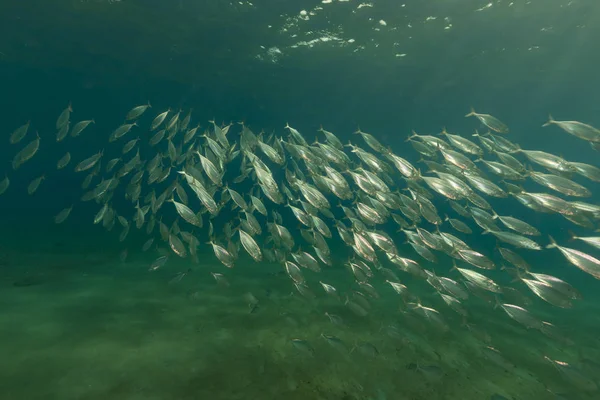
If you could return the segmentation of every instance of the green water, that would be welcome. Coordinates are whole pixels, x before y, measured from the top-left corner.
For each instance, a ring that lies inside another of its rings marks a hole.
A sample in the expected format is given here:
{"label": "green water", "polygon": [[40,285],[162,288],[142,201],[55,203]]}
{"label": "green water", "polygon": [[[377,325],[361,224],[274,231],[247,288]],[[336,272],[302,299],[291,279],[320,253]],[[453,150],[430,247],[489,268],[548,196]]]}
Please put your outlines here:
{"label": "green water", "polygon": [[[239,142],[239,120],[255,131],[287,135],[283,128],[288,121],[312,143],[321,124],[340,138],[370,149],[353,133],[359,126],[426,173],[417,153],[404,140],[412,131],[436,135],[443,127],[467,137],[484,126],[465,116],[471,106],[500,118],[512,129],[507,138],[525,149],[547,151],[570,160],[597,165],[597,153],[586,143],[554,127],[542,128],[548,114],[600,126],[596,40],[600,35],[600,6],[593,1],[406,1],[340,2],[299,1],[213,2],[193,0],[166,1],[33,1],[0,3],[0,100],[2,137],[0,177],[10,176],[10,187],[0,198],[0,355],[0,399],[20,400],[131,399],[327,399],[486,400],[497,394],[513,400],[596,399],[600,392],[583,390],[543,358],[566,361],[600,385],[600,298],[598,281],[568,263],[558,250],[519,251],[535,272],[555,275],[577,288],[584,297],[567,310],[547,305],[501,269],[483,272],[501,285],[515,287],[532,301],[527,310],[558,327],[555,338],[521,326],[495,305],[494,295],[469,297],[467,320],[450,310],[428,283],[387,265],[423,304],[439,310],[450,329],[445,332],[410,310],[379,274],[371,281],[380,297],[371,299],[367,317],[356,316],[343,302],[358,286],[344,265],[354,253],[340,241],[331,220],[333,266],[304,272],[315,299],[301,297],[279,262],[255,262],[242,250],[233,270],[221,265],[208,245],[207,217],[201,230],[179,222],[182,230],[193,231],[201,244],[196,258],[171,256],[165,266],[149,272],[150,263],[170,248],[154,230],[155,243],[148,252],[141,249],[148,236],[133,226],[125,241],[119,242],[120,224],[108,231],[92,223],[99,204],[81,201],[83,175],[72,172],[76,163],[104,148],[103,163],[120,155],[124,142],[140,135],[144,160],[152,158],[147,129],[133,132],[115,145],[106,140],[132,106],[150,102],[152,107],[139,123],[145,127],[160,110],[193,109],[193,123],[209,128],[208,120],[235,122],[229,140]],[[593,237],[593,230],[577,227],[556,214],[542,214],[523,207],[516,200],[487,198],[497,213],[524,219],[544,233],[537,241],[546,246],[549,233],[561,244],[598,256],[596,249],[569,240],[568,230]],[[439,254],[437,264],[420,259],[391,222],[381,227],[392,236],[401,253],[439,275],[461,280],[449,257]],[[71,101],[74,121],[94,118],[96,123],[78,137],[56,142],[55,119]],[[494,239],[478,230],[472,235],[457,235],[501,266]],[[17,170],[10,169],[14,154],[33,138],[36,130],[42,139],[38,155]],[[313,249],[301,239],[298,223],[284,206],[266,205],[279,211],[302,251]],[[239,217],[228,205],[215,220],[215,236],[225,241],[223,224]],[[110,203],[130,221],[136,209],[120,192]],[[21,144],[9,146],[8,135],[30,119],[32,127]],[[339,300],[325,295],[318,281],[332,283],[342,295]],[[597,204],[598,183],[574,177],[595,194],[584,201]],[[73,212],[64,224],[54,224],[54,215],[73,204]],[[505,363],[495,362],[482,350],[488,345],[500,350]],[[56,171],[56,161],[68,150],[73,158],[67,169]],[[35,195],[26,194],[30,181],[43,174],[47,175]],[[438,213],[458,217],[436,193]],[[341,338],[348,351],[331,346],[321,334]],[[171,204],[165,204],[164,220],[171,224],[176,216]],[[301,352],[291,339],[307,340],[313,350]],[[365,341],[375,346],[379,354],[369,355],[359,347]],[[235,188],[248,198],[253,185],[245,182]],[[230,285],[219,285],[210,273],[222,273]],[[332,324],[325,312],[342,317],[344,326]],[[523,187],[532,192],[549,192],[529,181]],[[228,172],[228,182],[237,175],[239,163]],[[285,180],[281,168],[273,168],[276,180]],[[436,366],[436,373],[423,372],[420,367]],[[260,219],[264,232],[272,217]],[[259,305],[248,304],[250,292]],[[329,193],[332,207],[339,202]]]}

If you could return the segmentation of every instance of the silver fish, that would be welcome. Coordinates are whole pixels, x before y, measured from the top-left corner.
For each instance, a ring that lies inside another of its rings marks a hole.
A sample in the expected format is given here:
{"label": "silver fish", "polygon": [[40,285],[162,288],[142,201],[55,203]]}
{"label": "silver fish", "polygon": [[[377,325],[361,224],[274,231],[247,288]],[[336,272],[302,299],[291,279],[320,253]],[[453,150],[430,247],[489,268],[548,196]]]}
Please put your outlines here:
{"label": "silver fish", "polygon": [[583,271],[591,275],[596,279],[600,279],[600,260],[578,250],[568,248],[558,245],[551,236],[549,238],[551,242],[546,248],[557,248],[570,263],[579,268]]}
{"label": "silver fish", "polygon": [[504,134],[509,132],[509,128],[502,122],[495,117],[491,115],[487,114],[482,114],[476,113],[472,107],[471,112],[464,116],[469,117],[473,116],[477,118],[480,122],[492,130],[499,133],[504,133]]}
{"label": "silver fish", "polygon": [[552,125],[556,125],[566,132],[574,136],[587,141],[594,142],[600,142],[600,130],[597,129],[590,125],[576,121],[555,121],[550,114],[548,122],[547,122],[541,126],[546,127]]}
{"label": "silver fish", "polygon": [[244,248],[253,259],[258,262],[262,260],[262,254],[260,249],[258,245],[254,239],[247,233],[240,228],[239,233],[241,243]]}
{"label": "silver fish", "polygon": [[503,242],[507,243],[519,248],[523,248],[533,250],[541,250],[542,248],[539,244],[532,240],[528,238],[514,233],[501,231],[488,230],[484,230],[483,234],[489,233],[493,235],[498,239]]}

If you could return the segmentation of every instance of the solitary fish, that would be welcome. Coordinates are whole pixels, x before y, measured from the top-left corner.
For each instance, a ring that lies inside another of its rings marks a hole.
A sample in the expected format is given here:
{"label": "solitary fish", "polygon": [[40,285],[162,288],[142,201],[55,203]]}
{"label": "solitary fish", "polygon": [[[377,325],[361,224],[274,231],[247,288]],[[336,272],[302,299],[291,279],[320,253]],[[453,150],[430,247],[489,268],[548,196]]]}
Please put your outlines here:
{"label": "solitary fish", "polygon": [[31,195],[36,192],[38,188],[42,181],[43,180],[45,179],[45,176],[43,175],[33,180],[28,186],[27,190],[29,195]]}
{"label": "solitary fish", "polygon": [[61,210],[54,218],[56,224],[60,224],[66,220],[69,216],[72,210],[73,206]]}

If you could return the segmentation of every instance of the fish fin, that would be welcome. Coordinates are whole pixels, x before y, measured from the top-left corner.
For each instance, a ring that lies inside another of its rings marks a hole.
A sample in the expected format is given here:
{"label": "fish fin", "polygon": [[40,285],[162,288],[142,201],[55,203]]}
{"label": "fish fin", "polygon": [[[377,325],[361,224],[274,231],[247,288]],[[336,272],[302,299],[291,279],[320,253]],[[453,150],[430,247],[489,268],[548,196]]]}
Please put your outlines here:
{"label": "fish fin", "polygon": [[476,115],[475,111],[473,107],[471,107],[471,111],[467,114],[466,113],[465,117],[469,117],[474,116]]}
{"label": "fish fin", "polygon": [[413,138],[419,135],[413,130],[412,130],[410,135],[405,140],[405,142],[407,142],[411,140]]}
{"label": "fish fin", "polygon": [[553,237],[549,235],[549,239],[551,243],[545,247],[548,249],[551,248],[557,248],[558,246],[556,242],[553,238]]}
{"label": "fish fin", "polygon": [[456,260],[453,259],[452,262],[453,265],[451,269],[450,270],[450,271],[457,270],[457,267]]}
{"label": "fish fin", "polygon": [[555,121],[552,116],[553,115],[549,114],[548,120],[544,125],[543,123],[542,127],[546,127],[554,123],[555,123]]}
{"label": "fish fin", "polygon": [[498,295],[496,295],[494,296],[495,300],[495,304],[493,308],[494,310],[498,308],[498,306],[500,306],[501,305],[500,300]]}

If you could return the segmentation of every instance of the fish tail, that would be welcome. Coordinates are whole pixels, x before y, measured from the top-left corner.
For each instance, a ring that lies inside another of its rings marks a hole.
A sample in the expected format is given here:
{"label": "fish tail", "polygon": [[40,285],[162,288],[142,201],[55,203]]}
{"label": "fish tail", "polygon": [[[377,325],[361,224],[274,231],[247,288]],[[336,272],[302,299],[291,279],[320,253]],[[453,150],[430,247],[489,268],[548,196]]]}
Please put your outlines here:
{"label": "fish tail", "polygon": [[363,133],[361,130],[360,126],[358,126],[356,131],[352,133],[356,134],[360,134]]}
{"label": "fish tail", "polygon": [[475,111],[473,107],[472,106],[470,110],[471,110],[467,115],[466,113],[465,117],[469,117],[474,116],[476,115]]}
{"label": "fish tail", "polygon": [[323,132],[324,130],[323,126],[322,125],[321,123],[320,126],[318,130],[318,132]]}
{"label": "fish tail", "polygon": [[575,233],[570,230],[568,230],[568,233],[570,237],[569,242],[571,242],[579,238],[579,237],[576,236]]}
{"label": "fish tail", "polygon": [[495,301],[494,310],[498,308],[498,306],[500,306],[501,305],[500,300],[498,295],[493,296],[495,297]]}
{"label": "fish tail", "polygon": [[554,123],[555,123],[555,121],[552,116],[553,115],[549,114],[548,120],[544,125],[543,123],[542,127],[546,127]]}
{"label": "fish tail", "polygon": [[453,258],[452,263],[453,265],[451,269],[450,270],[450,271],[457,270],[457,265],[455,260]]}
{"label": "fish tail", "polygon": [[405,141],[405,142],[409,141],[413,138],[419,135],[413,130],[411,132]]}
{"label": "fish tail", "polygon": [[549,235],[549,239],[551,243],[545,247],[548,249],[553,248],[557,248],[558,246],[556,242],[553,238],[553,237]]}
{"label": "fish tail", "polygon": [[442,130],[438,135],[439,136],[445,135],[449,133],[446,131],[446,127],[444,126]]}

